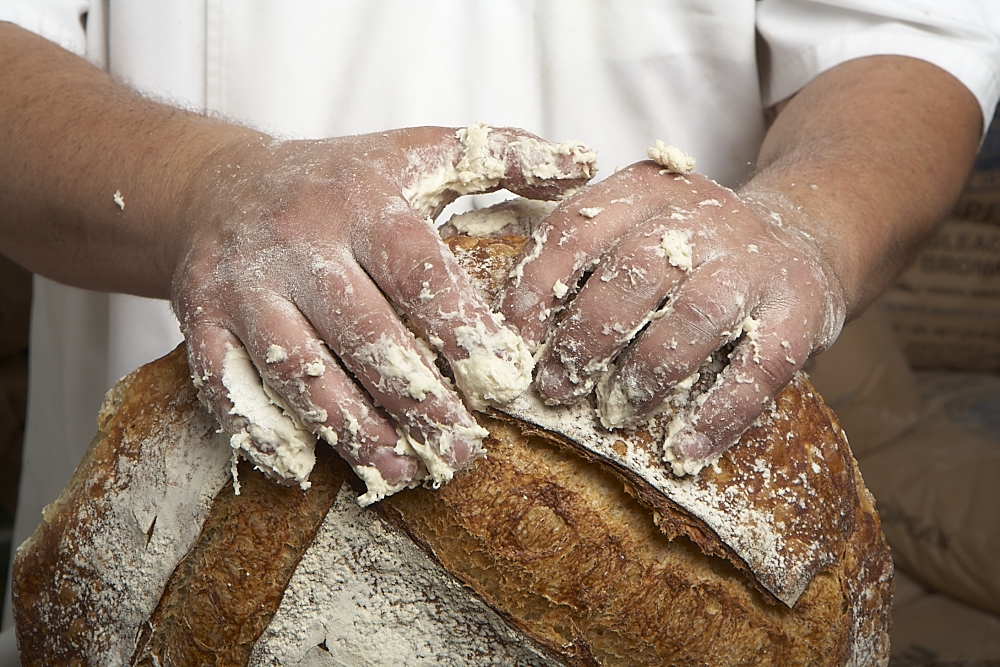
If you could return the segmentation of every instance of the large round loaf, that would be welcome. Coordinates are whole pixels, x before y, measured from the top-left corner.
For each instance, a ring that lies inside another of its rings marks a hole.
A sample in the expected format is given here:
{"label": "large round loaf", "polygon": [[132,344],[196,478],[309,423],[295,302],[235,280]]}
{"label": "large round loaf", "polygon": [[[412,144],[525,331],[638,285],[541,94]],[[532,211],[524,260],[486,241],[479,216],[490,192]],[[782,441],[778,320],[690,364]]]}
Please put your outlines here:
{"label": "large round loaf", "polygon": [[[199,402],[190,380],[183,348],[125,377],[109,394],[99,418],[99,432],[73,478],[33,536],[16,552],[13,592],[18,641],[24,665],[769,665],[886,665],[892,565],[873,505],[837,421],[801,375],[732,450],[696,480],[676,481],[732,501],[731,520],[725,503],[700,513],[639,475],[571,439],[499,413],[480,416],[490,433],[487,456],[442,488],[409,489],[364,510],[357,507],[358,479],[328,448],[320,447],[309,490],[280,486],[240,463],[241,495],[234,495],[229,442]],[[452,240],[476,281],[488,281],[520,247],[515,241]],[[747,534],[749,512],[769,529]]]}

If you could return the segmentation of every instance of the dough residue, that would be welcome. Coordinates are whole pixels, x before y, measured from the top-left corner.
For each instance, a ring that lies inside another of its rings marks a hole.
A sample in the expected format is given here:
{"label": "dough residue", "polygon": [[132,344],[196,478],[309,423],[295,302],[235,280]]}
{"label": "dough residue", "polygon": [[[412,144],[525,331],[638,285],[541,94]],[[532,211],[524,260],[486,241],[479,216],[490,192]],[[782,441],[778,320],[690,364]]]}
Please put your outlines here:
{"label": "dough residue", "polygon": [[[556,144],[528,137],[515,141],[507,141],[503,135],[493,134],[493,128],[480,122],[458,131],[456,135],[462,146],[462,156],[456,164],[446,160],[430,172],[424,164],[410,164],[420,174],[413,185],[403,189],[403,196],[415,211],[428,218],[441,208],[453,194],[463,195],[489,191],[499,185],[507,170],[506,161],[514,161],[519,165],[526,183],[530,185],[550,180],[569,179],[589,179],[597,172],[596,153],[584,144],[574,141]],[[560,166],[569,157],[570,172]]]}
{"label": "dough residue", "polygon": [[379,387],[387,393],[395,393],[408,396],[418,401],[423,401],[429,393],[444,399],[448,393],[441,380],[424,362],[421,354],[392,341],[384,333],[378,341],[359,348],[358,355],[378,370],[380,377]]}
{"label": "dough residue", "polygon": [[556,203],[520,198],[508,200],[487,208],[470,211],[452,216],[448,222],[455,232],[474,237],[491,237],[501,232],[522,235],[529,235],[539,221],[548,215],[555,207]]}
{"label": "dough residue", "polygon": [[481,320],[472,325],[463,325],[455,329],[457,343],[468,352],[469,358],[453,362],[452,367],[457,384],[472,409],[483,410],[490,402],[507,403],[525,391],[531,382],[534,360],[523,339],[494,318],[494,322],[499,329],[496,333],[489,332]]}
{"label": "dough residue", "polygon": [[669,230],[663,234],[659,245],[656,250],[658,256],[667,258],[670,264],[684,271],[690,271],[692,267],[692,248],[689,241],[689,237],[687,233],[677,230]]}
{"label": "dough residue", "polygon": [[[520,165],[521,171],[528,185],[534,185],[545,181],[583,177],[590,179],[597,171],[597,154],[585,144],[578,141],[570,141],[557,144],[529,137],[508,144],[509,148]],[[564,170],[559,164],[569,157],[572,164],[582,167],[571,172]]]}
{"label": "dough residue", "polygon": [[360,507],[366,507],[409,486],[414,486],[418,483],[408,484],[404,483],[393,485],[388,483],[374,465],[352,465],[353,470],[366,485],[366,493],[357,498],[357,502]]}
{"label": "dough residue", "polygon": [[[428,218],[444,204],[450,192],[462,195],[489,190],[497,186],[505,173],[505,164],[494,154],[500,150],[499,144],[491,151],[489,134],[492,128],[482,123],[478,123],[460,130],[455,134],[463,146],[463,155],[456,165],[447,160],[431,173],[422,173],[413,186],[403,189],[403,195],[412,208]],[[415,165],[420,172],[422,165]]]}
{"label": "dough residue", "polygon": [[304,366],[304,370],[307,375],[313,377],[321,377],[325,374],[326,366],[322,360],[317,360],[313,362],[307,362]]}
{"label": "dough residue", "polygon": [[519,287],[523,276],[524,268],[530,263],[540,256],[548,237],[549,228],[545,227],[538,227],[531,237],[531,242],[534,244],[531,251],[518,262],[509,273],[509,277],[513,279],[515,287]]}
{"label": "dough residue", "polygon": [[695,159],[674,146],[664,144],[662,140],[656,140],[653,146],[649,147],[647,150],[648,157],[662,166],[670,173],[686,174],[692,172],[695,167]]}
{"label": "dough residue", "polygon": [[285,480],[297,482],[303,490],[309,487],[308,477],[315,464],[315,436],[302,427],[292,411],[275,395],[266,391],[258,373],[245,349],[241,347],[230,347],[223,358],[222,382],[233,405],[230,414],[247,419],[247,425],[231,436],[230,445],[252,461],[257,468]]}
{"label": "dough residue", "polygon": [[288,353],[284,348],[276,344],[271,344],[268,348],[266,352],[265,360],[268,364],[284,362],[288,359]]}

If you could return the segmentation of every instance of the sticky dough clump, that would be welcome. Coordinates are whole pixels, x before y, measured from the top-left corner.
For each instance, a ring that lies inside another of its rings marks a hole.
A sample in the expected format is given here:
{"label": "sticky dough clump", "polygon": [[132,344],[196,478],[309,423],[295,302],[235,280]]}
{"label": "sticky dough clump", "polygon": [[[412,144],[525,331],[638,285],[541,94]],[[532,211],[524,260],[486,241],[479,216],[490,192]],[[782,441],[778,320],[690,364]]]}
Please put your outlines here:
{"label": "sticky dough clump", "polygon": [[231,414],[247,420],[247,425],[231,436],[231,447],[252,461],[258,469],[282,479],[297,482],[302,489],[309,488],[308,478],[315,464],[315,436],[304,428],[289,407],[263,384],[258,373],[245,349],[241,347],[230,347],[223,358],[222,382],[233,405]]}
{"label": "sticky dough clump", "polygon": [[489,333],[483,322],[479,321],[473,326],[465,325],[457,327],[455,331],[457,343],[469,354],[467,359],[454,361],[452,365],[456,383],[471,407],[478,410],[484,409],[491,400],[500,403],[509,402],[525,391],[531,383],[534,360],[524,340],[511,330],[501,326],[496,333]]}
{"label": "sticky dough clump", "polygon": [[678,230],[669,230],[662,235],[661,242],[656,251],[659,256],[667,258],[670,264],[684,271],[690,271],[692,267],[692,248],[689,241],[688,234]]}
{"label": "sticky dough clump", "polygon": [[649,147],[647,150],[648,157],[662,166],[669,172],[673,173],[684,174],[692,172],[695,167],[695,159],[674,146],[664,144],[662,140],[656,140],[653,146]]}
{"label": "sticky dough clump", "polygon": [[[526,183],[531,185],[550,180],[593,176],[597,170],[596,152],[577,140],[556,144],[528,137],[508,143],[502,135],[494,134],[492,127],[481,122],[457,131],[456,136],[462,144],[463,154],[457,163],[446,160],[431,171],[421,164],[411,164],[421,174],[412,186],[403,190],[403,195],[412,208],[427,218],[437,211],[455,193],[461,195],[485,192],[496,187],[506,173],[505,154],[510,152],[510,158],[518,163]],[[567,156],[579,168],[579,172],[567,173],[559,165]]]}

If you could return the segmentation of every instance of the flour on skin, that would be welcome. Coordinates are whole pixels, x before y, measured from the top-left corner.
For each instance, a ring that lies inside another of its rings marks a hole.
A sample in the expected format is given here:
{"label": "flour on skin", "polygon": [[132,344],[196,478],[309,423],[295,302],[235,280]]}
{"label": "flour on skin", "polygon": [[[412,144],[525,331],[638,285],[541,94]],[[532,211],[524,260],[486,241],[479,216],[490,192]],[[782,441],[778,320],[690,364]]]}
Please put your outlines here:
{"label": "flour on skin", "polygon": [[448,392],[441,380],[424,362],[421,355],[391,340],[383,334],[379,340],[359,348],[358,356],[368,362],[379,372],[380,378],[379,388],[385,392],[408,396],[418,401],[423,401],[429,393],[444,399]]}
{"label": "flour on skin", "polygon": [[[526,183],[533,184],[563,179],[588,180],[596,171],[596,154],[579,141],[554,144],[529,137],[514,140],[479,122],[455,133],[461,147],[450,160],[418,154],[410,155],[410,167],[417,179],[401,192],[411,208],[428,219],[456,194],[470,194],[496,189],[512,164],[518,167]],[[491,404],[503,404],[519,396],[530,385],[534,361],[524,341],[515,332],[503,326],[500,317],[490,312],[491,320],[465,318],[468,303],[460,298],[455,309],[455,342],[468,356],[450,361],[456,384],[470,407],[481,410]],[[315,438],[304,430],[278,396],[269,396],[249,359],[233,361],[228,391],[241,406],[239,414],[250,422],[233,441],[265,469],[287,480],[290,473],[302,484],[307,484],[308,470],[292,472],[284,469],[291,427],[299,428],[315,447]],[[456,469],[454,451],[457,442],[468,448],[472,459],[477,455],[488,432],[467,418],[451,414],[437,416],[442,424],[425,418],[419,439],[399,428],[396,452],[418,456],[422,469],[412,482],[389,484],[373,465],[353,465],[369,490],[359,501],[367,505],[406,487],[426,481],[438,485],[451,479]],[[418,341],[418,352],[383,337],[357,349],[354,353],[377,373],[380,391],[421,402],[453,395],[445,379],[434,370],[434,352],[422,341]],[[471,232],[491,234],[509,225],[473,214],[455,225]],[[517,219],[538,219],[541,210],[551,210],[552,203],[529,204],[530,211],[514,213]],[[326,370],[321,360],[302,364],[303,376],[321,377]],[[320,422],[314,428],[331,444],[338,443],[337,432]],[[268,351],[266,363],[287,361],[287,352],[274,345]],[[417,300],[428,301],[436,296],[427,280]],[[265,456],[272,448],[284,457],[273,461]],[[443,340],[432,335],[429,342],[440,351]]]}
{"label": "flour on skin", "polygon": [[[506,158],[517,162],[527,184],[563,179],[590,179],[597,171],[596,153],[584,144],[574,141],[557,144],[528,137],[515,141],[510,141],[490,126],[480,122],[457,131],[456,135],[462,146],[462,154],[457,163],[447,160],[432,170],[420,164],[413,164],[419,175],[414,184],[403,190],[404,197],[414,210],[428,218],[452,196],[479,193],[496,188],[506,173]],[[573,170],[568,172],[560,166],[568,160]]]}
{"label": "flour on skin", "polygon": [[229,347],[223,359],[222,382],[233,405],[231,414],[246,419],[248,423],[238,432],[231,436],[230,445],[252,461],[261,470],[285,480],[294,482],[304,489],[309,487],[308,477],[314,466],[316,437],[301,426],[291,409],[272,393],[266,392],[258,373],[245,349],[241,347]]}

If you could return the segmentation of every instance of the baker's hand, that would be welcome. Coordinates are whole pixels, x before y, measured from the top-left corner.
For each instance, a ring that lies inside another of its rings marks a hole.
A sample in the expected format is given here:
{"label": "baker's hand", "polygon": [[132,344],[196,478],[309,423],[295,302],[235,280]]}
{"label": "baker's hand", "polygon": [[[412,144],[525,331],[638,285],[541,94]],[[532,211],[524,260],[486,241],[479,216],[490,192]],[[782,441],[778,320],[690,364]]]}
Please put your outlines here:
{"label": "baker's hand", "polygon": [[[778,197],[749,193],[740,197],[701,175],[669,173],[655,162],[639,162],[563,202],[534,233],[501,296],[501,311],[534,350],[556,323],[538,360],[536,379],[541,394],[551,403],[573,402],[597,388],[599,413],[606,428],[634,426],[662,408],[671,388],[687,379],[719,348],[736,340],[725,369],[669,442],[674,456],[694,469],[733,444],[811,355],[832,343],[844,322],[844,293],[828,262],[829,242],[799,231],[799,212]],[[590,275],[574,297],[579,281]]]}
{"label": "baker's hand", "polygon": [[[172,286],[173,300],[188,344],[190,364],[206,400],[226,430],[243,438],[252,453],[270,454],[287,443],[278,427],[267,428],[266,409],[241,393],[250,357],[273,399],[306,428],[336,447],[373,489],[390,491],[426,474],[440,483],[476,457],[485,434],[434,362],[435,350],[447,358],[471,407],[512,398],[530,382],[532,361],[522,342],[481,301],[427,220],[458,195],[506,188],[528,197],[552,199],[587,182],[594,170],[593,155],[578,144],[550,144],[518,130],[498,130],[479,125],[466,130],[419,128],[328,140],[275,142],[263,137],[227,145],[209,159],[188,188],[186,238]],[[420,344],[401,321],[404,314],[435,349]],[[299,481],[296,470],[276,471],[280,476]]]}

